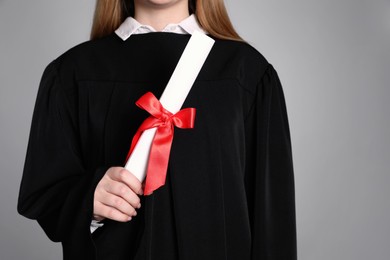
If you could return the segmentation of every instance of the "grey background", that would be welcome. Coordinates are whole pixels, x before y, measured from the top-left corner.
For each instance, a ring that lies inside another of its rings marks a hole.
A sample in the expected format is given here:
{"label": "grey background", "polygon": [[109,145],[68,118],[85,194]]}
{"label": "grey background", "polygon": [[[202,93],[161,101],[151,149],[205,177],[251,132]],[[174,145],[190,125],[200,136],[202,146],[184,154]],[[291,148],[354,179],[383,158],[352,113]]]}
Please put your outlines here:
{"label": "grey background", "polygon": [[[390,97],[390,0],[274,0],[270,1],[248,0],[244,1],[227,0],[228,9],[234,24],[241,35],[267,57],[276,68],[284,85],[293,145],[295,172],[299,260],[364,260],[368,259],[383,260],[390,258],[390,205],[389,200],[390,124],[389,119],[390,105],[388,101]],[[21,177],[33,107],[40,78],[44,68],[49,62],[74,45],[88,39],[94,5],[94,0],[82,1],[71,0],[63,1],[44,0],[24,1],[0,0],[0,152],[1,181],[0,186],[0,259],[38,259],[61,259],[61,246],[50,242],[35,221],[27,220],[16,213],[17,196]]]}

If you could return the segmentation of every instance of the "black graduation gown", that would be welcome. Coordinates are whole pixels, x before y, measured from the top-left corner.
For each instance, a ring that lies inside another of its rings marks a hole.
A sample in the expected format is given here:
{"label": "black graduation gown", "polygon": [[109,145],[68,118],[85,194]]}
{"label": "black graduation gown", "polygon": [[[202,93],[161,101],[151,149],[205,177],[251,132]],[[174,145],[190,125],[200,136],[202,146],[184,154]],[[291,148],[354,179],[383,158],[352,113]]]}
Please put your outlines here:
{"label": "black graduation gown", "polygon": [[41,81],[33,117],[18,205],[18,211],[24,216],[37,220],[51,240],[63,242],[64,259],[198,260],[233,259],[296,260],[296,240],[293,168],[288,120],[282,88],[275,70],[257,51],[246,43],[217,39],[183,107],[195,107],[197,111],[194,129],[176,129],[169,162],[166,184],[150,196],[142,197],[142,207],[135,218],[127,223],[108,221],[91,235],[89,228],[92,216],[94,188],[110,166],[123,166],[132,138],[138,127],[149,114],[135,106],[135,101],[149,90],[159,97],[170,77],[190,36],[167,33],[152,33],[132,36],[125,42],[114,34],[99,40],[86,42],[66,52],[47,67]]}

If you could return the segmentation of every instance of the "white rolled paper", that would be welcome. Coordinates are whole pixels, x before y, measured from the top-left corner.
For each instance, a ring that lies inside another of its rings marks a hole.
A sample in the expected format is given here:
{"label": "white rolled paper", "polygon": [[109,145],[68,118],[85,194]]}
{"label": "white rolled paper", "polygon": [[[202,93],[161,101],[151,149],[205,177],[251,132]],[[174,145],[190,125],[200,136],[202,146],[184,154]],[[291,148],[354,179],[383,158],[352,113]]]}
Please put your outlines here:
{"label": "white rolled paper", "polygon": [[[163,93],[159,100],[165,109],[174,114],[178,112],[181,108],[197,77],[214,43],[214,40],[201,32],[195,31],[192,35]],[[153,139],[157,129],[155,128],[144,131],[137,143],[125,166],[125,168],[138,178],[142,183],[145,179],[150,150]]]}

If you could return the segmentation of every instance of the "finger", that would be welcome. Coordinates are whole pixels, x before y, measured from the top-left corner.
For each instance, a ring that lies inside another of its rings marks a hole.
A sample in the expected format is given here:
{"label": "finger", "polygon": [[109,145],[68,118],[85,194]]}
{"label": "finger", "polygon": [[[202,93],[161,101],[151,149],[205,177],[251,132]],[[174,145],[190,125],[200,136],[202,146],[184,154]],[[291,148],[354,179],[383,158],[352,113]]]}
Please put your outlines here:
{"label": "finger", "polygon": [[111,181],[107,183],[105,188],[106,192],[113,194],[122,198],[125,200],[135,208],[140,208],[141,204],[140,203],[140,198],[135,194],[133,190],[130,189],[127,185],[120,182],[111,180]]}
{"label": "finger", "polygon": [[110,207],[104,204],[99,202],[95,202],[94,205],[94,214],[95,214],[102,217],[121,222],[127,222],[131,220],[133,218],[132,217],[127,215],[116,209],[112,207]]}
{"label": "finger", "polygon": [[142,195],[143,193],[142,189],[142,185],[140,181],[130,172],[124,168],[119,168],[119,169],[112,171],[110,175],[108,176],[114,180],[125,183],[128,187],[129,187],[137,194]]}
{"label": "finger", "polygon": [[100,192],[102,193],[97,194],[97,199],[96,197],[97,202],[99,202],[105,205],[113,208],[129,216],[135,216],[137,215],[136,210],[134,207],[121,197],[114,195],[105,191]]}

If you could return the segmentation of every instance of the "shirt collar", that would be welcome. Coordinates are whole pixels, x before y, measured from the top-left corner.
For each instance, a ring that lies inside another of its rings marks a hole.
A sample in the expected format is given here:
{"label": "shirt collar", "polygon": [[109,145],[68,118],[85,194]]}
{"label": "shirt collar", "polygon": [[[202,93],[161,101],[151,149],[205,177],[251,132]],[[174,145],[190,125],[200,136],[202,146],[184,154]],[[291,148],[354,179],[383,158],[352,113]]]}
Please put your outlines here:
{"label": "shirt collar", "polygon": [[[132,17],[128,17],[119,27],[115,32],[123,41],[127,40],[131,35],[135,34],[139,34],[153,32],[157,32],[154,28],[148,25],[142,25],[136,20]],[[206,33],[200,26],[194,14],[192,14],[178,24],[168,24],[161,32],[169,32],[181,34],[191,34],[195,31],[200,31]]]}

